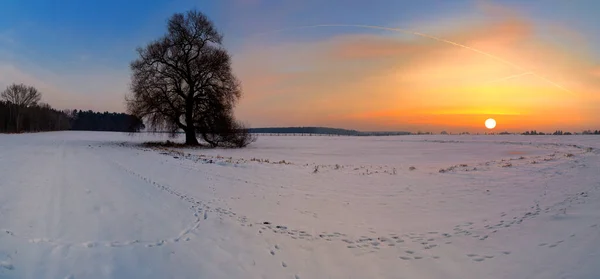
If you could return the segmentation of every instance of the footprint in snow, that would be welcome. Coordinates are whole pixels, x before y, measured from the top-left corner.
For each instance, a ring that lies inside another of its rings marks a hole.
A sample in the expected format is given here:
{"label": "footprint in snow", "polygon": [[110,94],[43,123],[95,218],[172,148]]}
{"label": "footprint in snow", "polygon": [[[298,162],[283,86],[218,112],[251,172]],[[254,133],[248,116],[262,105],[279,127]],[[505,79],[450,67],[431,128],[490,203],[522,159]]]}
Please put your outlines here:
{"label": "footprint in snow", "polygon": [[413,258],[402,256],[398,257],[403,260],[410,260]]}
{"label": "footprint in snow", "polygon": [[424,249],[431,249],[435,247],[437,247],[437,245],[435,244],[430,244],[432,245],[425,246]]}
{"label": "footprint in snow", "polygon": [[152,244],[145,245],[147,246],[145,247],[150,247],[148,248],[152,247],[161,246],[163,245],[165,241],[163,240],[160,241],[156,243]]}
{"label": "footprint in snow", "polygon": [[14,268],[14,267],[10,262],[6,261],[0,261],[0,267],[1,267],[7,270],[13,270]]}

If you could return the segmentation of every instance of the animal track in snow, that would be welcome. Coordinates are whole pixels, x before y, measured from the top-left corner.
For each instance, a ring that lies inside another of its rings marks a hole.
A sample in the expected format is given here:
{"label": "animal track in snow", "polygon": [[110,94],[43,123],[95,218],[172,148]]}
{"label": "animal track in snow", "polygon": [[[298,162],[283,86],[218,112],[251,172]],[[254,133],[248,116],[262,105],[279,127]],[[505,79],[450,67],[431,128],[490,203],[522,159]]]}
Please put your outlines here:
{"label": "animal track in snow", "polygon": [[[216,208],[214,209],[205,209],[204,212],[199,211],[194,213],[207,219],[208,211],[215,212],[221,216],[229,216],[237,220],[242,227],[260,225],[260,233],[274,233],[283,235],[298,241],[336,241],[350,249],[359,249],[363,251],[375,251],[381,249],[396,249],[400,252],[407,248],[414,249],[418,251],[434,249],[440,246],[453,244],[450,240],[445,242],[445,238],[469,236],[469,241],[473,240],[486,241],[491,235],[499,230],[507,229],[520,224],[527,219],[535,217],[543,213],[540,208],[534,208],[516,216],[507,216],[507,212],[502,212],[500,216],[503,220],[485,225],[483,229],[481,222],[467,222],[456,226],[452,234],[435,231],[426,231],[420,234],[412,233],[408,235],[399,236],[394,234],[388,236],[350,237],[339,233],[317,232],[311,234],[301,230],[290,229],[286,226],[269,223],[255,223],[251,220],[237,216],[230,210]],[[176,196],[181,195],[169,187],[152,182],[155,186]],[[536,159],[533,157],[516,160],[511,160],[513,165],[529,164],[530,159]],[[180,160],[193,158],[194,155],[177,154]],[[489,167],[499,167],[506,162],[492,162]],[[457,168],[466,168],[470,171],[472,166],[459,166]],[[369,172],[374,173],[378,170],[371,166]],[[411,242],[417,244],[421,249],[409,245]],[[204,208],[207,204],[199,204],[197,208]],[[351,167],[344,166],[339,168],[349,170]],[[215,162],[223,158],[210,158]],[[478,165],[476,169],[486,170]],[[321,165],[319,171],[326,170]],[[358,172],[363,172],[364,168],[359,168]],[[375,230],[371,229],[371,234],[376,234]],[[194,199],[189,197],[184,199]],[[480,257],[485,260],[484,256]],[[152,181],[148,179],[144,181]]]}

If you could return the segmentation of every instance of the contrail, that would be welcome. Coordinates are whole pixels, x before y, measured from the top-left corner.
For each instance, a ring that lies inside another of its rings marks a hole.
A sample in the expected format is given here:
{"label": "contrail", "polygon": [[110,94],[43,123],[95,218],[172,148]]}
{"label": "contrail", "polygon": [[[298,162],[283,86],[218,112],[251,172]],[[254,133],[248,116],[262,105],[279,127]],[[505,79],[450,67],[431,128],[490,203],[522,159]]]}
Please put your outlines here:
{"label": "contrail", "polygon": [[532,75],[535,73],[531,72],[524,72],[524,73],[513,75],[498,79],[488,82],[488,84],[501,82],[506,81],[508,80],[517,78],[528,75]]}
{"label": "contrail", "polygon": [[491,83],[496,83],[505,81],[517,78],[528,75],[532,75],[543,80],[544,81],[564,91],[571,93],[573,93],[573,92],[550,80],[542,76],[538,75],[533,72],[525,72],[523,73],[509,76],[492,81],[488,82],[488,84]]}
{"label": "contrail", "polygon": [[[262,35],[272,33],[276,33],[294,30],[325,27],[350,27],[383,30],[403,33],[410,34],[434,40],[440,42],[445,43],[470,50],[490,58],[504,64],[523,71],[527,71],[527,75],[532,75],[566,92],[573,93],[573,92],[554,82],[543,76],[531,71],[528,71],[522,67],[516,64],[489,53],[455,42],[445,39],[422,33],[406,29],[372,25],[350,24],[320,24],[318,25],[311,25],[288,28],[270,31],[257,34],[255,35]],[[516,76],[522,76],[526,73],[524,73]],[[511,76],[509,79],[515,78],[515,76]]]}

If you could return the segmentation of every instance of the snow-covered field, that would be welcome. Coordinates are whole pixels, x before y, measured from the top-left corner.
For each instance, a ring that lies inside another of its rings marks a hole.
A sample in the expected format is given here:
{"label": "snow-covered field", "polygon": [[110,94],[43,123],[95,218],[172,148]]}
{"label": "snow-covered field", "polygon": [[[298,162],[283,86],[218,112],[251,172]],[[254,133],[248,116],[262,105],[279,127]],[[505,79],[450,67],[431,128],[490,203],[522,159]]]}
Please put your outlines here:
{"label": "snow-covered field", "polygon": [[420,278],[600,278],[600,136],[411,136],[387,137],[262,137],[251,147],[241,150],[176,150],[143,148],[138,143],[159,138],[151,135],[128,136],[120,133],[58,132],[20,135],[0,135],[0,278]]}

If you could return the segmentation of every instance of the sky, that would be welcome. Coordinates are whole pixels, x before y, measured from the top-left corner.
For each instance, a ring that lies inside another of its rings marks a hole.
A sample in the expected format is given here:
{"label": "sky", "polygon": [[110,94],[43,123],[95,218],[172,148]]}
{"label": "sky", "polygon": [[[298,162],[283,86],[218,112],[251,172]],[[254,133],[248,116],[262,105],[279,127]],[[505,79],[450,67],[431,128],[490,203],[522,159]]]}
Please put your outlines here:
{"label": "sky", "polygon": [[580,131],[586,129],[600,129],[600,119],[595,111],[600,107],[600,35],[600,2],[595,0],[496,1],[476,0],[430,0],[410,1],[388,0],[310,0],[300,1],[270,0],[156,1],[3,0],[0,9],[0,89],[12,83],[24,83],[35,86],[42,91],[43,101],[59,109],[89,109],[101,111],[124,111],[124,96],[128,93],[130,77],[129,63],[136,58],[135,49],[164,34],[169,15],[195,8],[206,14],[224,36],[224,45],[233,57],[234,72],[242,84],[243,96],[236,109],[236,116],[251,127],[294,126],[327,126],[372,131],[412,131],[485,132],[484,121],[492,117],[499,123],[495,131],[554,130]]}

